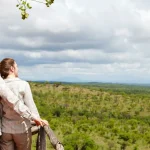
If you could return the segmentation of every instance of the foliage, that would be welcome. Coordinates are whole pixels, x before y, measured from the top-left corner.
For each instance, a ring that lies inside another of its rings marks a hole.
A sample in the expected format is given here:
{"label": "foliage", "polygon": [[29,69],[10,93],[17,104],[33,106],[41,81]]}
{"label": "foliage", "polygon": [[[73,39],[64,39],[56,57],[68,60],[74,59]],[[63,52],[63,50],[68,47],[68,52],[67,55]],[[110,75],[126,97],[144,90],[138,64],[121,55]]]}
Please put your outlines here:
{"label": "foliage", "polygon": [[64,140],[64,144],[65,150],[71,150],[69,149],[76,150],[98,150],[98,147],[93,140],[89,138],[86,134],[82,134],[77,132],[76,133],[70,134],[66,136]]}
{"label": "foliage", "polygon": [[15,6],[18,7],[18,8],[21,12],[22,19],[24,20],[28,18],[29,14],[27,12],[28,9],[32,9],[32,6],[30,5],[31,1],[35,1],[36,2],[45,4],[47,7],[50,7],[51,4],[54,3],[54,0],[47,0],[41,1],[43,0],[17,0],[18,2],[19,3]]}
{"label": "foliage", "polygon": [[[150,94],[150,87],[146,86],[114,85],[110,84],[110,87],[107,83],[107,86],[103,84],[95,85],[88,84],[84,85],[74,84],[67,84],[61,83],[58,87],[56,83],[40,83],[32,82],[31,85],[34,98],[37,106],[40,113],[41,117],[48,120],[52,129],[54,130],[58,137],[63,143],[66,150],[103,150],[136,150],[134,149],[147,150],[150,145],[150,118],[149,114],[150,110],[150,100],[149,102]],[[131,88],[132,94],[130,91]]]}

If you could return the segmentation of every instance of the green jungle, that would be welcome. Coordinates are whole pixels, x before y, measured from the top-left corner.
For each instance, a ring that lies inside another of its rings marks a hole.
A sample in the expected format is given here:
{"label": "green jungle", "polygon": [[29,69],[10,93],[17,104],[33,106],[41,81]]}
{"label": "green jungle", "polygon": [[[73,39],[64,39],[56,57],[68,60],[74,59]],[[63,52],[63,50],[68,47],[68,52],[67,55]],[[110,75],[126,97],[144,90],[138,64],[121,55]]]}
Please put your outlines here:
{"label": "green jungle", "polygon": [[[44,82],[45,83],[35,82],[28,82],[30,83],[34,99],[39,112],[42,118],[48,120],[50,126],[60,141],[63,143],[65,150],[150,150],[150,85],[137,85],[117,84],[91,83],[75,84],[71,83],[62,83],[58,82],[54,83]],[[36,148],[36,135],[33,136],[32,149],[35,150]],[[53,150],[50,142],[47,137],[47,150]]]}

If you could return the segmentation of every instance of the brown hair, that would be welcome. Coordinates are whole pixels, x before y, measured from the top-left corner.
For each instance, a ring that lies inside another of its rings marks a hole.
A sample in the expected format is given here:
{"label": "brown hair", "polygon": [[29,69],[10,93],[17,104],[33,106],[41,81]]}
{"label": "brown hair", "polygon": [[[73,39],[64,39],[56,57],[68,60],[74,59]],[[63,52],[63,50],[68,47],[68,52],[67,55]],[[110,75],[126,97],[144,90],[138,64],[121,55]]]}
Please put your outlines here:
{"label": "brown hair", "polygon": [[5,79],[6,79],[9,74],[10,69],[13,65],[14,67],[15,61],[15,60],[11,58],[7,58],[3,59],[0,63],[0,73],[2,78]]}

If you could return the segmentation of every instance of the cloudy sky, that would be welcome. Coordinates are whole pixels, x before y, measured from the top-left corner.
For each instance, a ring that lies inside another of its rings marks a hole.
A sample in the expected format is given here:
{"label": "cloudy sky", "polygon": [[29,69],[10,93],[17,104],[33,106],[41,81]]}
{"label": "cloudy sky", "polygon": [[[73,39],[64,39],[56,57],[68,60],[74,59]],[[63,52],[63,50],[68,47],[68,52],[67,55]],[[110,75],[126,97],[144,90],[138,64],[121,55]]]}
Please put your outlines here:
{"label": "cloudy sky", "polygon": [[0,60],[6,57],[14,58],[18,64],[20,78],[28,80],[47,80],[76,81],[94,81],[120,83],[150,83],[150,0],[66,0],[55,0],[55,3],[49,8],[42,4],[32,2],[31,4],[33,8],[29,11],[30,16],[27,20],[23,21],[20,14],[19,10],[16,8],[17,0],[0,0]]}

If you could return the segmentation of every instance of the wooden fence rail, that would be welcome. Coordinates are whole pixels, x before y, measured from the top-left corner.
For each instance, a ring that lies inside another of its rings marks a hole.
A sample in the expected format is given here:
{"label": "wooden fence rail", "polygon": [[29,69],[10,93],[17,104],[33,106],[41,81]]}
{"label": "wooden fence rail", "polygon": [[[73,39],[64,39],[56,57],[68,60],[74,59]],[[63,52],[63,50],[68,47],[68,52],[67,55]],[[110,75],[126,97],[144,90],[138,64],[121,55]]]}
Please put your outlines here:
{"label": "wooden fence rail", "polygon": [[32,131],[32,135],[37,134],[38,134],[38,136],[36,146],[36,150],[46,150],[46,135],[47,135],[50,141],[50,142],[54,148],[56,150],[64,150],[64,147],[63,146],[57,138],[53,131],[50,127],[51,126],[46,126],[42,127],[36,126],[35,123],[32,122],[32,126],[31,131]]}

